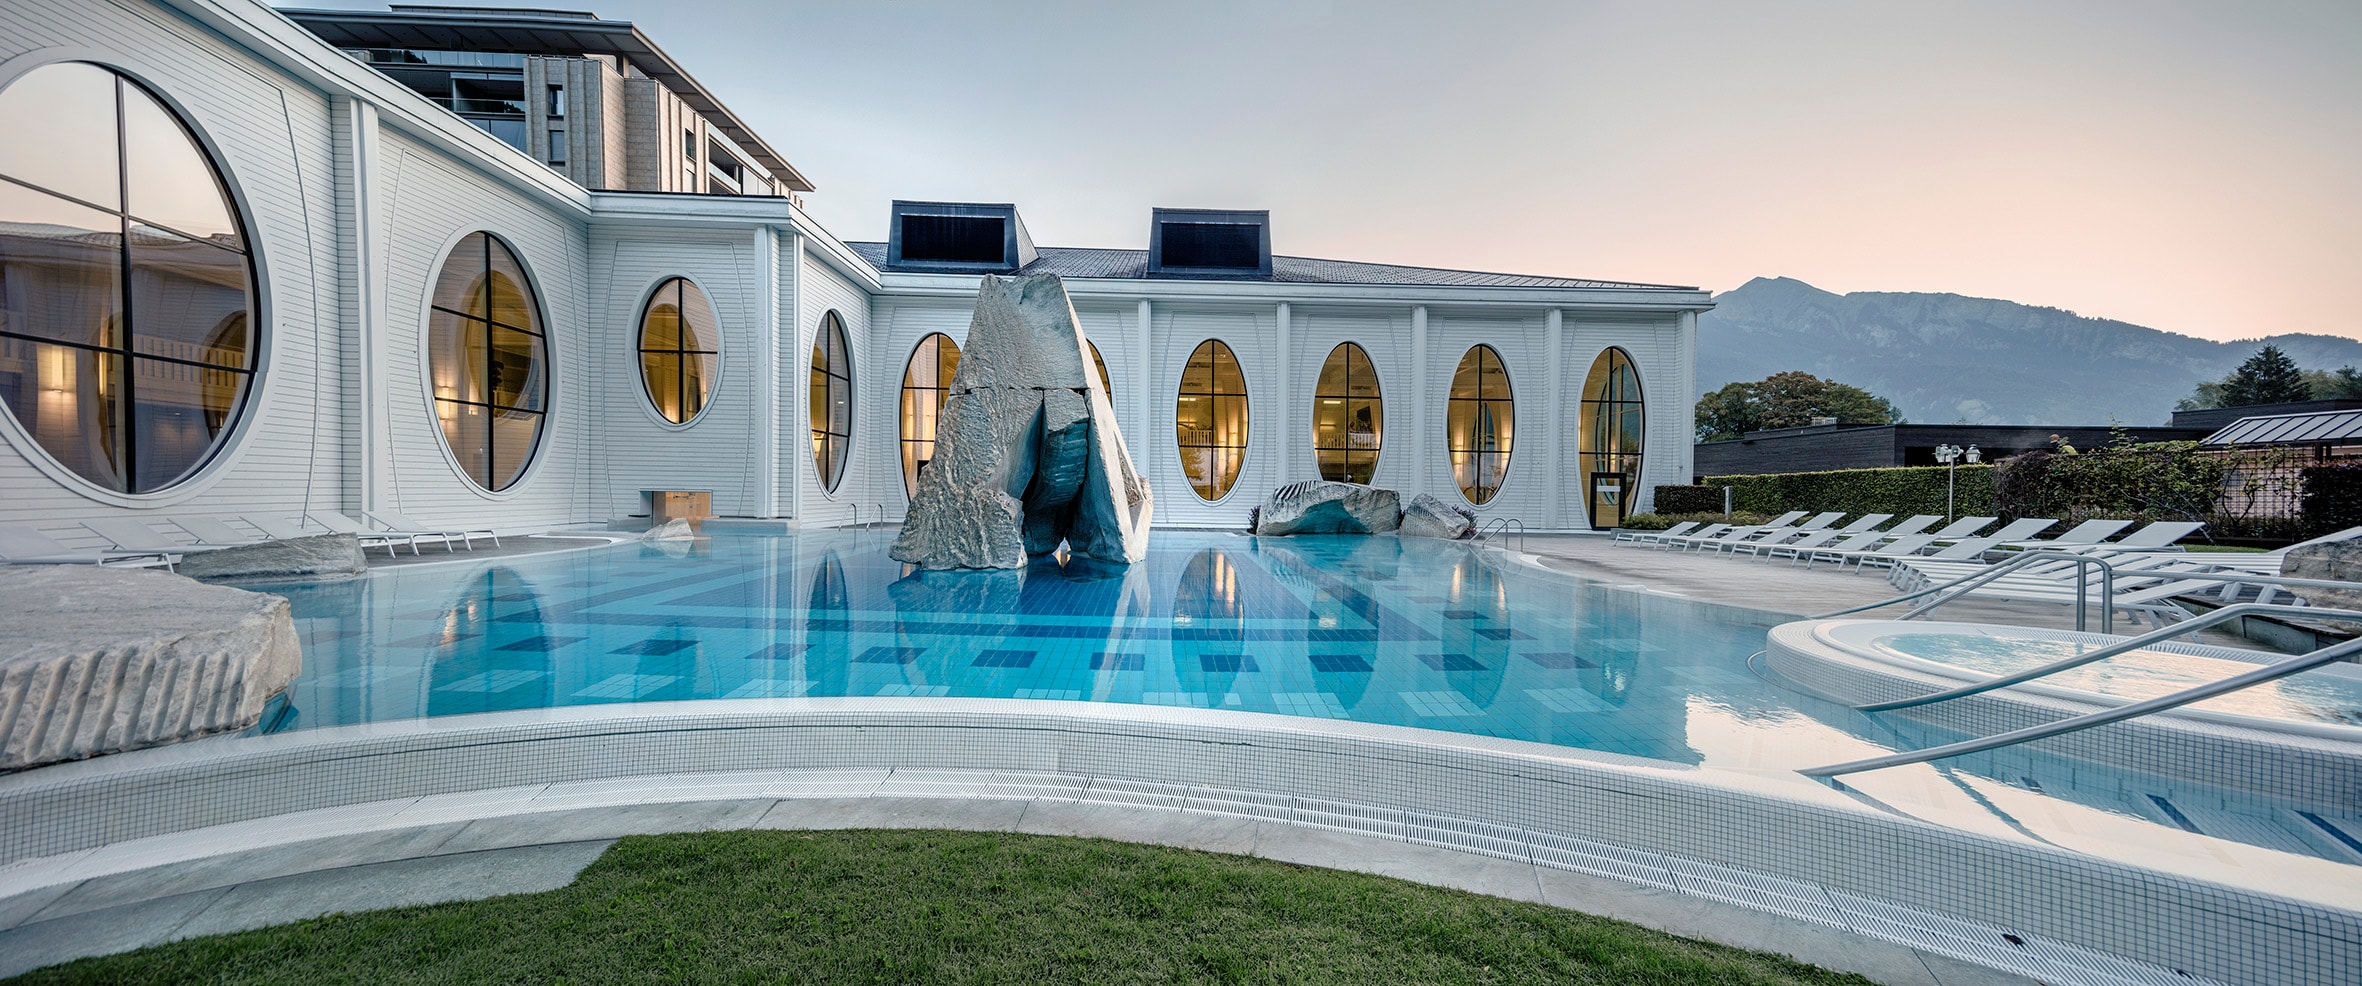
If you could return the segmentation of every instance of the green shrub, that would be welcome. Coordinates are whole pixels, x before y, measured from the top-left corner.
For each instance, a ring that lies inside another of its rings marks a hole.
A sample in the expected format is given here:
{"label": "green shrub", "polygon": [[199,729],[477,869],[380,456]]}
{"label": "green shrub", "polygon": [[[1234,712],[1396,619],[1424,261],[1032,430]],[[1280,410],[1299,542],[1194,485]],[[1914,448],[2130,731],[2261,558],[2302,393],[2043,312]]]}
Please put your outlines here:
{"label": "green shrub", "polygon": [[2306,530],[2316,536],[2362,525],[2362,465],[2330,465],[2304,468],[2301,472],[2302,488],[2300,511]]}
{"label": "green shrub", "polygon": [[1654,488],[1654,506],[1656,511],[1664,513],[1699,513],[1710,512],[1720,515],[1725,503],[1722,487],[1698,485],[1659,485]]}
{"label": "green shrub", "polygon": [[[1842,511],[1847,514],[1890,513],[1899,516],[1946,513],[1947,471],[1944,467],[1899,467],[1795,473],[1707,477],[1703,485],[1731,487],[1733,509],[1768,514],[1797,510]],[[1979,464],[1956,467],[1956,513],[1963,515],[1987,514],[1993,512],[1993,466]]]}
{"label": "green shrub", "polygon": [[2195,441],[2119,445],[2088,452],[2027,452],[1997,464],[1995,507],[2006,518],[2049,517],[2070,525],[2093,519],[2213,521],[2228,464],[2222,456],[2203,454]]}
{"label": "green shrub", "polygon": [[1726,518],[1718,509],[1713,511],[1671,514],[1645,513],[1626,517],[1621,529],[1654,531],[1664,530],[1683,522],[1696,522],[1701,524],[1728,523],[1741,526],[1767,523],[1773,515],[1739,511]]}

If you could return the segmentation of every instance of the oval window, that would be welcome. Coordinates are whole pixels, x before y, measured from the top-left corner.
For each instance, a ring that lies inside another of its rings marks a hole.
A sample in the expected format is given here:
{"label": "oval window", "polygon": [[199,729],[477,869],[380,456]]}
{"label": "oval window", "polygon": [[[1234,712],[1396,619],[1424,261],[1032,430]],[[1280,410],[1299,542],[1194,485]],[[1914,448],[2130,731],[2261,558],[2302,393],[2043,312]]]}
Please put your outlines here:
{"label": "oval window", "polygon": [[1592,527],[1602,529],[1617,527],[1626,516],[1632,492],[1637,491],[1643,455],[1645,416],[1639,375],[1627,352],[1612,347],[1601,353],[1587,374],[1583,388],[1579,421],[1581,478],[1587,492],[1585,498]]}
{"label": "oval window", "polygon": [[1482,505],[1494,498],[1503,482],[1511,457],[1514,422],[1514,402],[1510,382],[1499,354],[1489,345],[1480,344],[1469,349],[1456,368],[1448,401],[1447,428],[1450,460],[1456,484],[1471,504]]}
{"label": "oval window", "polygon": [[1313,445],[1320,476],[1329,481],[1367,484],[1373,476],[1382,441],[1383,409],[1379,383],[1366,350],[1351,341],[1337,345],[1326,358],[1316,384],[1313,411]]}
{"label": "oval window", "polygon": [[921,471],[933,459],[941,409],[948,398],[961,353],[960,347],[947,334],[932,333],[920,341],[907,364],[901,395],[900,424],[903,472],[907,493],[915,493]]}
{"label": "oval window", "polygon": [[809,419],[817,474],[824,490],[833,492],[841,480],[850,440],[852,383],[848,342],[842,321],[837,312],[831,311],[824,315],[815,343],[810,370]]}
{"label": "oval window", "polygon": [[239,418],[250,389],[260,345],[248,242],[217,167],[182,121],[143,86],[96,64],[59,63],[32,70],[0,92],[0,244],[0,400],[31,440],[63,468],[108,491],[137,494],[163,490],[194,474],[219,449]]}
{"label": "oval window", "polygon": [[1248,399],[1240,367],[1230,347],[1218,340],[1206,340],[1193,351],[1182,375],[1176,404],[1177,442],[1184,471],[1197,495],[1209,502],[1219,500],[1232,488],[1240,474],[1248,441],[1249,415]]}
{"label": "oval window", "polygon": [[716,318],[707,296],[695,283],[679,276],[664,281],[651,296],[642,319],[638,348],[646,393],[658,414],[674,424],[688,423],[704,410],[716,381],[719,335]]}
{"label": "oval window", "polygon": [[515,484],[537,450],[547,406],[549,368],[545,335],[536,297],[516,255],[504,241],[488,232],[475,232],[462,239],[443,264],[434,291],[429,322],[430,375],[435,409],[445,442],[468,477],[486,491],[501,491]]}

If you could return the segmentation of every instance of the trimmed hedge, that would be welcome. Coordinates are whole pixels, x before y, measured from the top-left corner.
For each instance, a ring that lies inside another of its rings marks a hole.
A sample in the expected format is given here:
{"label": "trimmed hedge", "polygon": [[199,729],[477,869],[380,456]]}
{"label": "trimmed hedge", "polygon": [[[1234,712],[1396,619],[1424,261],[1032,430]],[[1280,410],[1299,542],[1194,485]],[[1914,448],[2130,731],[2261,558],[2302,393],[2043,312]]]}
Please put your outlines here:
{"label": "trimmed hedge", "polygon": [[2329,465],[2301,469],[2302,490],[2300,511],[2307,531],[2317,536],[2362,525],[2362,465]]}
{"label": "trimmed hedge", "polygon": [[1711,512],[1719,515],[1724,507],[1724,493],[1722,487],[1701,485],[1659,485],[1654,488],[1654,509],[1656,513],[1666,514]]}
{"label": "trimmed hedge", "polygon": [[[1947,469],[1941,466],[1843,470],[1816,472],[1708,477],[1702,483],[1711,487],[1731,486],[1733,509],[1774,514],[1795,510],[1844,512],[1848,514],[1891,513],[1899,516],[1946,513]],[[1981,464],[1957,466],[1955,513],[1965,516],[1994,513],[1994,466]]]}
{"label": "trimmed hedge", "polygon": [[2065,455],[2033,450],[1999,462],[1995,504],[2004,518],[2049,517],[2069,526],[2093,519],[2216,521],[2215,508],[2221,497],[2227,462],[2222,456],[2206,454],[2194,441],[2117,446]]}

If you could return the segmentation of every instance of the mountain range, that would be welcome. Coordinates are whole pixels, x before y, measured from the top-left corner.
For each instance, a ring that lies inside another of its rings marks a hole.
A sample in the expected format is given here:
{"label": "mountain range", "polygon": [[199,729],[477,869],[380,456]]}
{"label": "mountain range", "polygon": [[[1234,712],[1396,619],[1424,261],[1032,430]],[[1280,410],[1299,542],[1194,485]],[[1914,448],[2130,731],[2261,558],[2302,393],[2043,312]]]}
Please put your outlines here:
{"label": "mountain range", "polygon": [[1893,402],[1911,422],[2064,425],[2164,425],[2176,401],[2190,394],[2199,382],[2219,379],[2265,344],[2275,344],[2306,370],[2362,365],[2362,341],[2327,335],[2291,334],[2252,340],[2218,342],[2058,309],[1944,293],[1869,292],[1835,294],[1787,277],[1757,278],[1715,297],[1717,308],[1698,317],[1698,379],[1702,394],[1732,381],[1754,381],[1784,370],[1802,370],[1866,389]]}

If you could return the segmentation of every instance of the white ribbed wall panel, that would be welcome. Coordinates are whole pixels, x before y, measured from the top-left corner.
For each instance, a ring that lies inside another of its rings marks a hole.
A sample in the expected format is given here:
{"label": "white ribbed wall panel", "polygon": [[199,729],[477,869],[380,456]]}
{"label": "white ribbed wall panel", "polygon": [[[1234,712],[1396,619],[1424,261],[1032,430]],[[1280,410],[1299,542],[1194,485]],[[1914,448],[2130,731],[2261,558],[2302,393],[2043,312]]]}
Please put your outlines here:
{"label": "white ribbed wall panel", "polygon": [[[1276,309],[1268,306],[1164,303],[1154,309],[1151,420],[1147,432],[1132,448],[1136,466],[1149,480],[1156,495],[1154,520],[1182,526],[1244,528],[1248,512],[1276,485],[1280,474],[1277,424],[1272,413],[1281,356],[1276,349]],[[1200,498],[1183,472],[1175,438],[1179,378],[1195,348],[1208,339],[1220,339],[1237,357],[1248,395],[1249,437],[1245,459],[1237,481],[1221,500],[1210,503]]]}
{"label": "white ribbed wall panel", "polygon": [[[798,280],[796,340],[791,362],[797,402],[788,408],[794,425],[783,429],[783,467],[800,487],[801,513],[795,518],[805,526],[828,526],[855,522],[856,505],[873,516],[876,505],[900,499],[899,473],[884,472],[896,450],[893,422],[886,412],[898,395],[898,389],[876,390],[880,365],[894,364],[897,375],[902,354],[873,343],[869,294],[808,249]],[[852,365],[854,419],[844,475],[834,492],[822,488],[810,441],[809,382],[812,351],[823,316],[834,310],[844,323]],[[892,484],[890,493],[878,482],[882,476]]]}
{"label": "white ribbed wall panel", "polygon": [[[747,517],[755,514],[756,477],[750,470],[757,378],[767,364],[758,355],[757,273],[750,230],[671,231],[633,226],[614,229],[594,227],[589,235],[595,275],[593,362],[601,391],[595,398],[595,443],[607,468],[601,510],[613,517],[647,513],[644,490],[704,490],[712,492],[716,514]],[[658,285],[676,276],[688,278],[703,290],[713,306],[719,330],[719,376],[702,413],[683,425],[663,419],[648,398],[638,355],[640,320],[649,298]]]}

